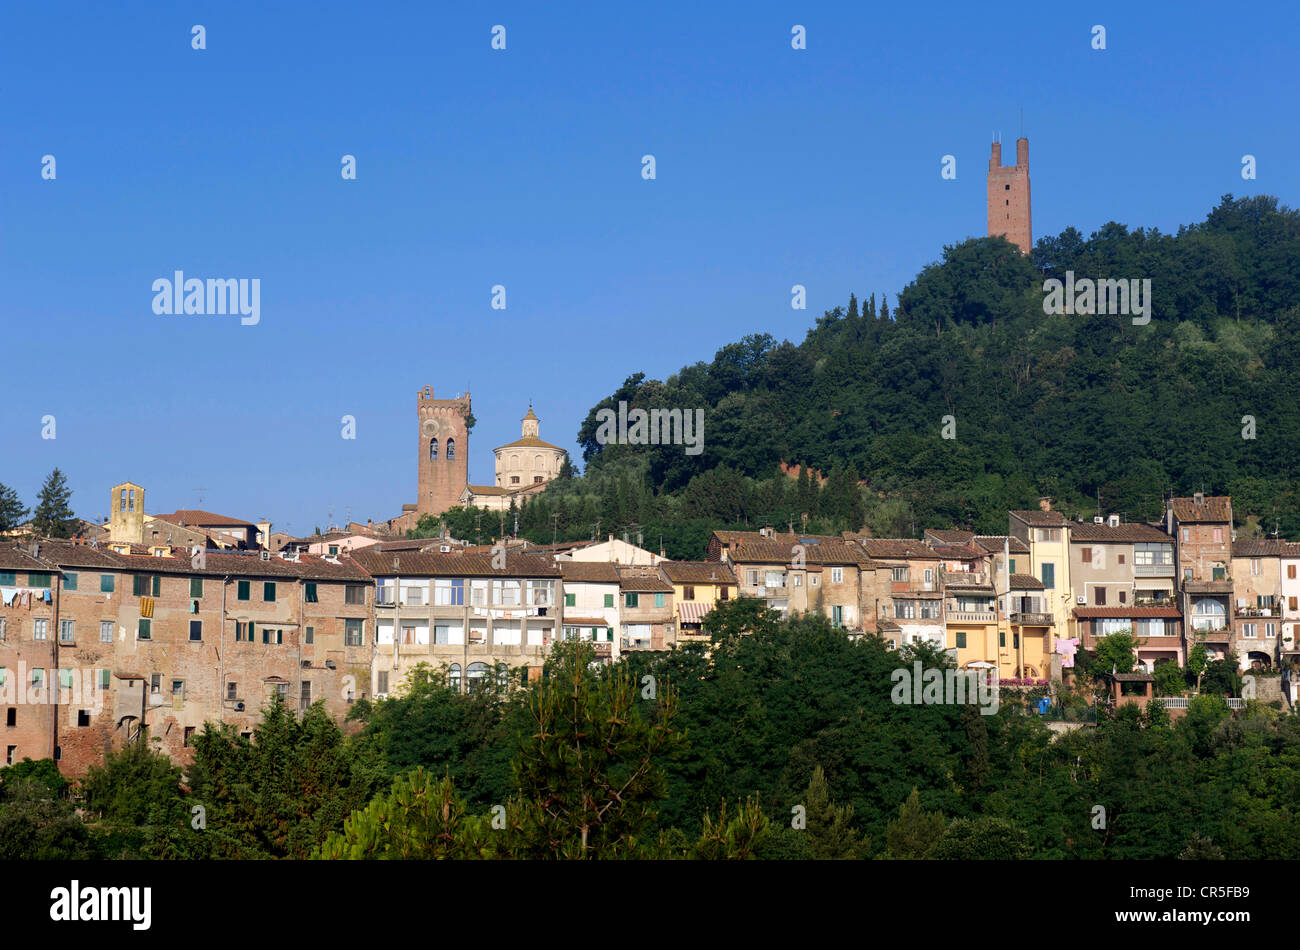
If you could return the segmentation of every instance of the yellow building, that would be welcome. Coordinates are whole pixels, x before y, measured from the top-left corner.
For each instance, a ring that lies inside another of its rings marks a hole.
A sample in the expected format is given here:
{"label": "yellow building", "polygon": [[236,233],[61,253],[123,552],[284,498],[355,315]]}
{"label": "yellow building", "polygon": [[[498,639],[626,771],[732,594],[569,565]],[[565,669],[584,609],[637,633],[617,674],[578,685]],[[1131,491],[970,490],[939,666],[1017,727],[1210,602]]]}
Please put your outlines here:
{"label": "yellow building", "polygon": [[688,640],[706,637],[702,629],[702,620],[713,608],[716,603],[734,599],[737,594],[737,581],[732,569],[726,563],[709,561],[695,562],[665,560],[658,563],[659,575],[673,586],[679,639]]}

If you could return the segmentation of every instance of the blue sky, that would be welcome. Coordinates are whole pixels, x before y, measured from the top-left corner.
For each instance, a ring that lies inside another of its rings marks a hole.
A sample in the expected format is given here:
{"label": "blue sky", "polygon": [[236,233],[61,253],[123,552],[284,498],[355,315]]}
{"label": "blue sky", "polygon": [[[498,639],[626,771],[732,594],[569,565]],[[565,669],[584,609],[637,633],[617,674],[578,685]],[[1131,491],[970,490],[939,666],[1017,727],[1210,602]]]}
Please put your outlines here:
{"label": "blue sky", "polygon": [[[1000,131],[1009,160],[1022,110],[1030,145],[1034,238],[1074,225],[1087,233],[1109,220],[1169,230],[1201,219],[1223,194],[1273,193],[1294,207],[1300,178],[1294,59],[1300,16],[1294,4],[1122,3],[879,4],[757,3],[407,5],[317,2],[156,4],[5,4],[0,16],[0,306],[9,350],[0,479],[30,502],[54,465],[68,473],[79,515],[102,517],[111,484],[130,479],[146,486],[149,511],[202,506],[304,534],[328,518],[389,518],[415,497],[415,392],[428,382],[439,396],[470,389],[478,422],[471,449],[471,481],[491,483],[493,446],[514,439],[530,398],[542,420],[542,436],[570,449],[587,410],[637,370],[661,378],[752,331],[800,341],[817,315],[857,294],[896,294],[944,245],[985,233],[985,174],[992,131]],[[189,276],[261,278],[261,323],[242,327],[237,316],[155,316],[151,283],[180,269]],[[808,310],[790,309],[792,284],[807,286]],[[957,181],[940,179],[942,155],[957,156]],[[357,181],[341,180],[342,155],[357,156]],[[1239,177],[1245,153],[1258,157],[1258,180]],[[1107,27],[1107,50],[1090,49],[1092,25]],[[205,25],[207,50],[191,50],[191,25]],[[506,26],[507,50],[490,49],[492,25]],[[506,286],[507,310],[490,309],[492,285]],[[657,180],[641,179],[641,155],[656,156]],[[792,25],[806,26],[807,50],[791,50]],[[56,156],[57,180],[41,180],[43,155]],[[341,439],[342,415],[357,418],[357,439]],[[41,439],[44,415],[56,416],[56,439]]]}

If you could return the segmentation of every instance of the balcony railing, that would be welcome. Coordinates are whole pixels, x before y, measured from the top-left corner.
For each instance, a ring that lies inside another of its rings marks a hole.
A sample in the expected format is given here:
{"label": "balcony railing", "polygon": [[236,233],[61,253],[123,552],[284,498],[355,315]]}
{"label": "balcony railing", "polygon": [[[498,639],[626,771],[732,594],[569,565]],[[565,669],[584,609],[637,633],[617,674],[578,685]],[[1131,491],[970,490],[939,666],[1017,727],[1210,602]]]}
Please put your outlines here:
{"label": "balcony railing", "polygon": [[1177,607],[1177,601],[1172,597],[1166,597],[1154,598],[1150,597],[1142,598],[1135,598],[1134,603],[1134,607]]}
{"label": "balcony railing", "polygon": [[1281,611],[1279,606],[1272,606],[1270,607],[1238,607],[1234,609],[1234,615],[1243,618],[1277,618],[1281,616]]}
{"label": "balcony railing", "polygon": [[951,609],[946,611],[945,615],[948,622],[959,623],[990,623],[996,621],[996,614],[992,611],[960,611]]}
{"label": "balcony railing", "polygon": [[1050,626],[1054,624],[1054,620],[1053,615],[1049,613],[1033,612],[1013,612],[1011,616],[1011,623],[1020,625]]}
{"label": "balcony railing", "polygon": [[1145,565],[1137,564],[1133,566],[1134,575],[1138,577],[1172,577],[1176,576],[1176,566],[1172,564],[1157,564]]}

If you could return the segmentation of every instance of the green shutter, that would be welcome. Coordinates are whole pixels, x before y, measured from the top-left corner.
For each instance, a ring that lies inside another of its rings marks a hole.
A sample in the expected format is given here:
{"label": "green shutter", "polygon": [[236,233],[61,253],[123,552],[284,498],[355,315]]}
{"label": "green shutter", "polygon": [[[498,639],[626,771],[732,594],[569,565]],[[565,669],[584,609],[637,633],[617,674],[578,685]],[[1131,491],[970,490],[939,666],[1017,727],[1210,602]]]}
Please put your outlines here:
{"label": "green shutter", "polygon": [[100,588],[101,592],[114,592],[115,586],[115,576],[111,574],[103,574],[101,577],[101,583]]}
{"label": "green shutter", "polygon": [[274,582],[264,582],[263,600],[269,602],[274,602],[276,598],[276,586]]}
{"label": "green shutter", "polygon": [[141,575],[132,575],[132,596],[141,596],[144,590],[143,583],[143,579]]}
{"label": "green shutter", "polygon": [[247,635],[247,639],[250,643],[254,642],[255,627],[254,622],[250,620],[247,623],[246,631]]}
{"label": "green shutter", "polygon": [[614,608],[614,594],[604,594],[604,608]]}
{"label": "green shutter", "polygon": [[0,572],[0,586],[16,586],[16,572]]}
{"label": "green shutter", "polygon": [[160,597],[161,578],[158,574],[152,577],[152,596],[156,597]]}
{"label": "green shutter", "polygon": [[64,575],[63,584],[64,589],[70,591],[76,591],[78,588],[78,573],[69,573]]}
{"label": "green shutter", "polygon": [[250,582],[246,580],[241,580],[237,582],[237,599],[245,601],[250,599]]}
{"label": "green shutter", "polygon": [[565,593],[565,607],[576,607],[576,594],[572,593]]}
{"label": "green shutter", "polygon": [[138,639],[146,640],[151,639],[151,620],[144,618],[140,618],[138,622]]}
{"label": "green shutter", "polygon": [[190,579],[190,596],[193,598],[201,598],[203,595],[203,579],[200,577],[194,577]]}

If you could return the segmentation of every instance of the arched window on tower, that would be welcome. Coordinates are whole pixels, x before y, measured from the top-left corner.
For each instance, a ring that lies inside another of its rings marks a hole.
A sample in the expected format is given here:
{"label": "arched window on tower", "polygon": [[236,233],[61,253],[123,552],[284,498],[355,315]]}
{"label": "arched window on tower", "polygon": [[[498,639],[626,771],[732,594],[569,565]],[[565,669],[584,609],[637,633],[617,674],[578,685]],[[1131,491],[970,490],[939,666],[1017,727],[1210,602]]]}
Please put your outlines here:
{"label": "arched window on tower", "polygon": [[455,457],[455,443],[454,438],[448,438],[446,445],[446,458],[452,461]]}
{"label": "arched window on tower", "polygon": [[435,460],[438,458],[438,440],[435,438],[431,438],[429,445],[429,460]]}

